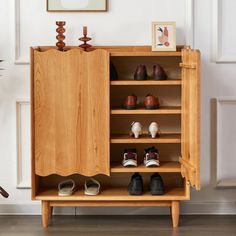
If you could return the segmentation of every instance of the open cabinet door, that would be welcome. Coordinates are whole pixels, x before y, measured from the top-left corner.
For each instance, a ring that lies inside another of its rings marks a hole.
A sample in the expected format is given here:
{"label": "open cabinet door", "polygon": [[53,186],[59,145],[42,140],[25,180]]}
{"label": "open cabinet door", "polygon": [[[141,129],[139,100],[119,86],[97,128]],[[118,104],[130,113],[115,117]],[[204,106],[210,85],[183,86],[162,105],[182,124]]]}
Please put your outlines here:
{"label": "open cabinet door", "polygon": [[181,130],[182,128],[181,155],[182,155],[180,159],[182,176],[186,178],[189,183],[198,190],[200,190],[200,54],[199,50],[193,50],[189,48],[182,49],[182,62],[180,65],[182,68],[182,109]]}

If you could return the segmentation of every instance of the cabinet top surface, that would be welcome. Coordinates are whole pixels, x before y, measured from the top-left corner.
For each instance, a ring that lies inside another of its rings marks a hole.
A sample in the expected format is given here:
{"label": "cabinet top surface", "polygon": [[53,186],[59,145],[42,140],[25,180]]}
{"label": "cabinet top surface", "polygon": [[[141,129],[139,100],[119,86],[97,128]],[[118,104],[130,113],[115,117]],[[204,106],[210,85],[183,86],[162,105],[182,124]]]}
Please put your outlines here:
{"label": "cabinet top surface", "polygon": [[[152,51],[151,46],[94,46],[88,51],[93,51],[97,49],[104,49],[108,51],[111,55],[112,56],[174,56],[178,57],[181,56],[181,50],[185,47],[183,46],[177,46],[177,50],[175,51],[164,52],[162,51]],[[34,47],[33,49],[40,52],[44,52],[53,49],[57,49],[57,47],[55,46],[37,46],[39,47]],[[66,46],[64,51],[68,51],[72,49],[78,49],[83,50],[77,46]]]}

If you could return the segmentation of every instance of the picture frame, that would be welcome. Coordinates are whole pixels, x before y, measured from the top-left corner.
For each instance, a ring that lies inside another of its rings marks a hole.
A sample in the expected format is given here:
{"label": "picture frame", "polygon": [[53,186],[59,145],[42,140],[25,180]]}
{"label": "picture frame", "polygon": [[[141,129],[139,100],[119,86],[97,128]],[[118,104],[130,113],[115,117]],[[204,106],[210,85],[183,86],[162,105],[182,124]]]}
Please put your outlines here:
{"label": "picture frame", "polygon": [[104,12],[108,11],[108,0],[46,0],[46,7],[48,12]]}
{"label": "picture frame", "polygon": [[176,22],[152,22],[152,51],[176,51]]}

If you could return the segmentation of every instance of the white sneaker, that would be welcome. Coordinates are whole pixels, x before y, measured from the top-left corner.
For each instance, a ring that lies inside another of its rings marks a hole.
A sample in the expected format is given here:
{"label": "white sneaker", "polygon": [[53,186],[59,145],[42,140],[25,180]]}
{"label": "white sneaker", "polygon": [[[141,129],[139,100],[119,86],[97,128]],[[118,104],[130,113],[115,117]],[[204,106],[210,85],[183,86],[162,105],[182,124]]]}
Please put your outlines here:
{"label": "white sneaker", "polygon": [[134,148],[132,149],[125,149],[123,156],[122,166],[123,165],[124,167],[131,166],[135,166],[136,168],[137,164],[137,156],[136,149]]}

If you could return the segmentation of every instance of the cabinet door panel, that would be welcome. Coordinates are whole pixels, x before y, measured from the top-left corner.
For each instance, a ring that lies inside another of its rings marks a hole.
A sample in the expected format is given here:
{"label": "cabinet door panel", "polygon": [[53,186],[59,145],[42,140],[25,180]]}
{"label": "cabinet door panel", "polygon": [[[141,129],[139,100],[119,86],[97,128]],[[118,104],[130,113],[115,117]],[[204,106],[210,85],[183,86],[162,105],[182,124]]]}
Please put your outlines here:
{"label": "cabinet door panel", "polygon": [[45,52],[41,52],[35,51],[34,60],[34,92],[35,150],[35,170],[37,175],[45,176],[51,174],[68,175],[78,173],[83,175],[90,176],[100,173],[109,175],[109,70],[109,54],[104,50],[97,50],[87,53],[78,49],[74,49],[66,52],[60,52],[56,50],[49,50]]}
{"label": "cabinet door panel", "polygon": [[198,50],[184,49],[182,51],[182,64],[181,62],[182,70],[182,134],[182,140],[181,147],[182,157],[180,158],[181,166],[181,170],[182,174],[190,183],[193,186],[198,190],[200,190],[200,53]]}

